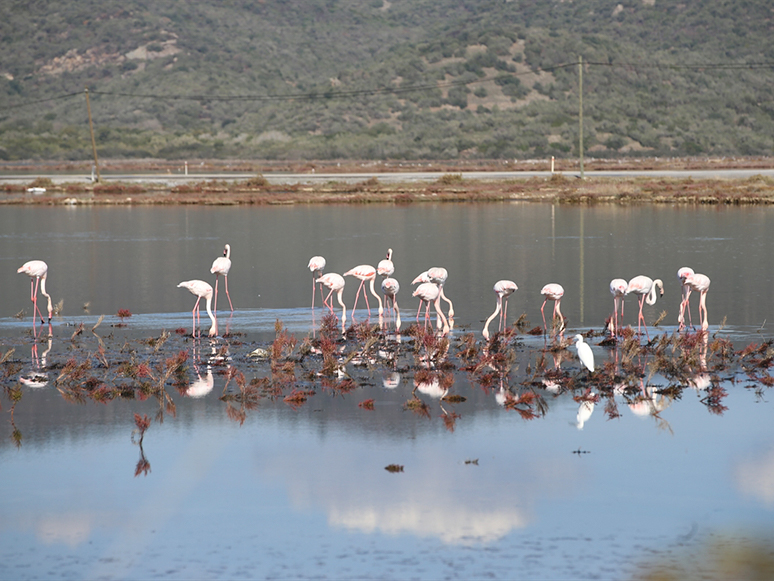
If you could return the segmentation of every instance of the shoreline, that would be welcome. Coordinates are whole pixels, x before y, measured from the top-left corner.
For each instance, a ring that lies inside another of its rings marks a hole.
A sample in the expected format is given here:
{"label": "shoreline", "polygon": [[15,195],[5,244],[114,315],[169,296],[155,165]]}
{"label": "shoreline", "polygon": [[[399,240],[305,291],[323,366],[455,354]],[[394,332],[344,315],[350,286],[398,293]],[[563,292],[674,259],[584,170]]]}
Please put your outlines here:
{"label": "shoreline", "polygon": [[774,177],[759,174],[744,178],[646,177],[579,177],[557,172],[552,174],[504,179],[469,178],[460,173],[444,173],[427,181],[387,181],[365,176],[359,181],[350,175],[347,181],[326,180],[313,183],[273,183],[261,174],[239,179],[197,180],[195,175],[176,185],[155,181],[109,181],[101,183],[66,181],[69,175],[55,181],[48,177],[3,184],[0,176],[0,205],[283,205],[306,204],[367,204],[378,203],[397,204],[455,202],[460,203],[503,202],[532,202],[578,204],[689,204],[764,205],[774,204]]}

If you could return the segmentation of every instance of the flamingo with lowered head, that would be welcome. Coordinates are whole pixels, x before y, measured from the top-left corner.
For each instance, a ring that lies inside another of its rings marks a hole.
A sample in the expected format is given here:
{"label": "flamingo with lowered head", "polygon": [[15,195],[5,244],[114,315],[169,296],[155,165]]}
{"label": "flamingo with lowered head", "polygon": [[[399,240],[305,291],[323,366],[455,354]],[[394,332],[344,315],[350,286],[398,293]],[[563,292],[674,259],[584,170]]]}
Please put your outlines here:
{"label": "flamingo with lowered head", "polygon": [[493,290],[497,295],[497,304],[495,310],[486,321],[482,334],[485,339],[489,340],[490,336],[488,328],[490,323],[499,313],[500,315],[498,331],[502,331],[507,323],[507,302],[510,295],[519,288],[513,281],[507,280],[501,280],[494,284]]}
{"label": "flamingo with lowered head", "polygon": [[390,302],[392,303],[392,307],[395,313],[396,319],[396,330],[400,330],[401,321],[399,308],[397,304],[396,297],[400,289],[399,282],[394,278],[388,277],[382,282],[381,287],[382,291],[385,296],[385,305],[389,307]]}
{"label": "flamingo with lowered head", "polygon": [[366,301],[369,316],[370,318],[370,307],[364,287],[366,281],[369,281],[370,292],[377,300],[379,304],[379,315],[383,315],[383,307],[381,298],[375,291],[374,285],[377,271],[372,265],[360,265],[345,272],[343,276],[353,276],[361,281],[360,285],[357,292],[352,314],[353,320],[358,298],[361,290],[363,290],[363,294]]}
{"label": "flamingo with lowered head", "polygon": [[226,243],[223,256],[216,258],[213,262],[211,268],[211,273],[216,275],[216,282],[214,294],[214,307],[216,313],[217,311],[218,280],[220,275],[224,276],[226,292],[231,311],[233,312],[233,307],[228,289],[228,274],[231,268],[230,251],[230,245]]}
{"label": "flamingo with lowered head", "polygon": [[[449,324],[440,307],[440,302],[441,288],[435,283],[427,282],[419,285],[411,295],[420,298],[420,307],[418,311],[421,310],[422,304],[426,302],[425,326],[429,317],[429,308],[431,303],[433,303],[437,314],[438,326],[443,328],[443,334],[449,333]],[[418,314],[417,321],[418,323]]]}
{"label": "flamingo with lowered head", "polygon": [[[706,302],[706,295],[710,285],[710,279],[706,275],[695,273],[687,276],[684,280],[684,284],[688,285],[691,291],[695,291],[700,293],[699,306],[699,311],[702,330],[708,330],[708,324]],[[686,306],[688,306],[690,319],[690,311],[687,296],[686,298]]]}
{"label": "flamingo with lowered head", "polygon": [[[610,329],[613,337],[615,337],[620,327],[620,322],[623,318],[624,312],[624,298],[628,284],[626,280],[617,278],[610,281],[610,291],[614,298],[614,312],[610,322]],[[620,320],[619,317],[619,311],[620,313]]]}
{"label": "flamingo with lowered head", "polygon": [[37,296],[39,287],[41,294],[47,298],[48,321],[50,323],[53,313],[53,308],[50,295],[46,291],[47,265],[44,261],[38,260],[33,260],[27,262],[17,269],[17,273],[27,274],[30,278],[31,286],[31,300],[33,303],[33,324],[35,321],[36,312],[40,317],[42,325],[45,322],[42,314],[37,304]]}
{"label": "flamingo with lowered head", "polygon": [[684,318],[686,307],[688,307],[688,317],[690,326],[693,327],[689,305],[689,299],[691,292],[691,287],[687,284],[685,279],[690,275],[694,275],[694,270],[689,267],[681,267],[677,272],[677,276],[681,284],[681,299],[678,317],[678,331],[685,327]]}
{"label": "flamingo with lowered head", "polygon": [[541,313],[543,317],[545,333],[548,333],[544,312],[544,307],[547,301],[550,300],[554,301],[553,317],[552,320],[558,317],[560,321],[560,334],[564,329],[564,321],[565,321],[560,309],[560,304],[564,293],[564,289],[560,284],[554,283],[548,283],[540,291],[545,298],[541,307]]}
{"label": "flamingo with lowered head", "polygon": [[662,297],[664,295],[663,282],[659,279],[654,280],[644,275],[640,275],[631,279],[627,286],[626,295],[632,293],[640,295],[639,302],[638,327],[638,335],[640,332],[640,323],[646,328],[646,335],[650,341],[649,335],[642,311],[644,303],[651,305],[655,304],[657,299],[656,289],[658,288]]}
{"label": "flamingo with lowered head", "polygon": [[206,310],[212,324],[209,333],[209,337],[217,336],[218,332],[217,320],[212,311],[211,306],[213,295],[213,287],[208,283],[201,280],[191,280],[182,282],[177,285],[178,288],[185,288],[197,297],[197,300],[192,311],[193,319],[193,328],[192,335],[196,338],[196,333],[197,319],[200,323],[200,313],[199,306],[201,298],[205,298],[206,304]]}
{"label": "flamingo with lowered head", "polygon": [[313,276],[313,292],[312,307],[314,310],[315,302],[315,292],[317,279],[319,279],[326,265],[326,261],[324,257],[320,256],[313,256],[308,263],[308,267],[311,272]]}
{"label": "flamingo with lowered head", "polygon": [[346,307],[343,301],[342,296],[345,283],[345,279],[340,275],[336,273],[327,273],[317,278],[317,283],[328,288],[329,292],[325,299],[323,299],[323,305],[328,307],[333,314],[332,301],[328,302],[333,292],[337,292],[337,299],[339,304],[342,308],[342,326],[346,321]]}

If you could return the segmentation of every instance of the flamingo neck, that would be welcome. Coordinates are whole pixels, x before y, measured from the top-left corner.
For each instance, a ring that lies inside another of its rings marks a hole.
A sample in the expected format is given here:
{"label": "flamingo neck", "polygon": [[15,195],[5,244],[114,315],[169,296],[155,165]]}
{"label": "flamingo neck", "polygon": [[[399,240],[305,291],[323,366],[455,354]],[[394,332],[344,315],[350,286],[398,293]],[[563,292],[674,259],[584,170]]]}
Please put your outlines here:
{"label": "flamingo neck", "polygon": [[49,321],[52,317],[53,312],[52,301],[50,295],[46,291],[46,278],[45,276],[40,279],[40,291],[47,299],[47,305]]}
{"label": "flamingo neck", "polygon": [[346,307],[342,299],[343,292],[343,288],[337,291],[337,300],[339,304],[342,308],[342,323],[343,325],[346,320]]}
{"label": "flamingo neck", "polygon": [[377,299],[379,306],[379,312],[380,316],[383,312],[383,306],[381,298],[375,291],[375,277],[370,279],[369,284],[371,294]]}
{"label": "flamingo neck", "polygon": [[212,324],[209,332],[209,336],[217,336],[218,332],[217,320],[213,313],[211,309],[212,295],[208,295],[206,298],[206,310]]}
{"label": "flamingo neck", "polygon": [[486,320],[483,332],[482,333],[485,339],[489,339],[490,335],[488,329],[489,325],[493,319],[497,316],[501,309],[502,305],[502,297],[498,295],[497,305],[495,310],[490,317]]}

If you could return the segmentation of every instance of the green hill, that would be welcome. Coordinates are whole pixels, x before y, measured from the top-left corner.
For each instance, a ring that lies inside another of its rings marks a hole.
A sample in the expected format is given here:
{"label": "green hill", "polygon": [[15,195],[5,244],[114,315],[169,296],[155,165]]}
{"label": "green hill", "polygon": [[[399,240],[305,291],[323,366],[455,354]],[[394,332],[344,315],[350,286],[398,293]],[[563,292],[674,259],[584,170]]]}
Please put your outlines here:
{"label": "green hill", "polygon": [[10,0],[0,6],[3,57],[0,61],[0,159],[89,159],[91,150],[84,88],[88,87],[98,149],[102,157],[318,159],[353,158],[412,159],[577,157],[578,153],[578,57],[583,57],[584,144],[587,156],[764,155],[774,154],[774,8],[769,0],[624,0],[618,3],[601,0],[270,0],[77,0]]}

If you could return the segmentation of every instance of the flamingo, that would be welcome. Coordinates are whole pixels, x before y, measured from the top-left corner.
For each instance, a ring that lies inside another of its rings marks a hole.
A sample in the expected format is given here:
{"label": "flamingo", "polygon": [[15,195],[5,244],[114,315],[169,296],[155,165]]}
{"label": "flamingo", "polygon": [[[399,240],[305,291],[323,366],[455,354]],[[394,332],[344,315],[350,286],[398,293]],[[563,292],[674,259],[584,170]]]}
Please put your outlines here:
{"label": "flamingo", "polygon": [[224,276],[225,285],[226,291],[232,313],[234,311],[230,296],[228,289],[228,274],[231,267],[230,252],[230,245],[226,243],[223,256],[217,258],[212,262],[211,273],[216,275],[216,279],[214,304],[215,312],[217,312],[218,279],[220,275]]}
{"label": "flamingo", "polygon": [[548,333],[544,312],[544,307],[547,301],[550,300],[554,301],[553,318],[554,319],[558,316],[560,320],[560,332],[564,330],[564,318],[560,310],[560,305],[564,292],[564,290],[562,286],[556,283],[548,283],[540,291],[545,298],[541,307],[541,313],[543,317],[545,331]]}
{"label": "flamingo", "polygon": [[[446,269],[441,267],[434,267],[421,273],[412,281],[412,285],[430,282],[437,284],[440,288],[440,298],[449,304],[448,318],[453,319],[454,315],[454,310],[452,301],[446,297],[443,287],[448,276],[448,273]],[[417,316],[418,318],[419,311],[418,310]]]}
{"label": "flamingo", "polygon": [[584,342],[583,336],[578,333],[575,337],[575,345],[578,356],[581,362],[589,371],[593,373],[595,368],[594,361],[594,356],[589,344]]}
{"label": "flamingo", "polygon": [[385,296],[385,304],[389,305],[389,299],[391,299],[393,308],[396,314],[396,330],[400,329],[401,322],[399,308],[396,300],[396,296],[400,289],[399,282],[393,278],[385,278],[381,285],[381,289]]}
{"label": "flamingo", "polygon": [[200,322],[200,316],[199,305],[201,298],[205,298],[206,302],[206,307],[207,313],[212,323],[209,333],[210,338],[218,334],[217,320],[212,311],[211,306],[213,294],[213,287],[208,283],[201,280],[190,280],[181,282],[176,286],[179,288],[185,288],[197,297],[197,300],[192,311],[193,319],[193,330],[192,335],[196,337],[196,332],[197,318]]}
{"label": "flamingo", "polygon": [[46,291],[47,265],[44,261],[38,260],[33,260],[27,262],[17,269],[17,273],[27,274],[30,278],[31,286],[31,300],[33,303],[33,329],[35,326],[36,311],[40,317],[42,325],[45,322],[37,304],[37,295],[39,286],[41,294],[47,298],[48,321],[50,324],[53,313],[52,301],[50,296]]}
{"label": "flamingo", "polygon": [[393,274],[395,269],[392,260],[393,250],[390,248],[387,253],[386,258],[380,261],[377,266],[377,272],[379,276],[386,277],[391,277]]}
{"label": "flamingo", "polygon": [[628,284],[624,279],[617,278],[610,281],[610,291],[614,298],[614,310],[613,317],[611,321],[612,331],[612,335],[615,337],[620,326],[619,319],[619,310],[621,320],[623,319],[624,309],[624,298]]}
{"label": "flamingo", "polygon": [[344,273],[344,276],[353,276],[361,280],[361,282],[356,295],[355,303],[353,307],[352,316],[354,320],[354,314],[357,302],[361,289],[365,298],[368,310],[369,318],[370,316],[370,306],[367,297],[363,288],[366,281],[369,281],[370,289],[371,294],[376,298],[379,304],[379,315],[383,315],[383,307],[381,299],[375,291],[374,286],[377,271],[372,265],[360,265]]}
{"label": "flamingo", "polygon": [[689,298],[692,290],[685,280],[688,276],[694,274],[694,270],[689,267],[682,267],[677,272],[677,276],[681,283],[681,300],[678,318],[678,331],[680,330],[685,326],[684,321],[684,315],[686,307],[688,307],[689,326],[693,327],[691,317],[689,305]]}
{"label": "flamingo", "polygon": [[312,307],[314,310],[315,302],[315,295],[316,283],[317,279],[321,276],[324,269],[326,265],[326,261],[324,257],[320,256],[313,256],[309,262],[308,267],[311,272],[313,276],[313,294]]}
{"label": "flamingo", "polygon": [[[684,284],[689,286],[689,294],[691,290],[700,293],[699,310],[702,330],[708,330],[708,324],[706,302],[706,295],[710,285],[710,280],[706,275],[695,273],[687,276],[684,280]],[[686,295],[685,303],[688,307],[688,299]],[[689,319],[690,317],[690,308],[688,308],[689,312]],[[702,310],[703,312],[703,319],[702,316]]]}
{"label": "flamingo", "polygon": [[627,286],[626,295],[633,293],[640,295],[639,304],[638,327],[638,335],[640,332],[640,323],[645,327],[648,340],[650,340],[649,335],[642,311],[643,306],[645,302],[650,305],[655,304],[657,299],[656,288],[658,288],[662,297],[664,292],[662,280],[658,279],[654,280],[644,275],[639,275],[630,280]]}
{"label": "flamingo", "polygon": [[[420,311],[423,303],[426,303],[425,326],[429,317],[429,311],[430,303],[434,304],[436,311],[438,320],[443,322],[443,333],[446,334],[449,330],[449,324],[440,307],[441,288],[436,284],[431,282],[427,282],[419,285],[411,295],[420,298]],[[439,327],[442,325],[439,321]],[[418,314],[417,321],[418,323]]]}
{"label": "flamingo", "polygon": [[484,328],[482,332],[484,339],[489,340],[490,335],[488,329],[490,322],[500,313],[499,327],[498,330],[502,331],[507,321],[507,302],[510,295],[519,288],[513,281],[507,280],[501,280],[494,284],[493,290],[497,295],[497,303],[496,308],[490,317],[486,320]]}
{"label": "flamingo", "polygon": [[327,273],[317,278],[317,283],[325,286],[329,289],[329,293],[323,301],[323,305],[329,307],[331,313],[334,313],[332,305],[332,301],[328,302],[334,290],[337,294],[337,298],[338,302],[342,308],[342,326],[346,320],[346,307],[342,299],[343,290],[345,285],[345,279],[340,275],[336,273]]}

